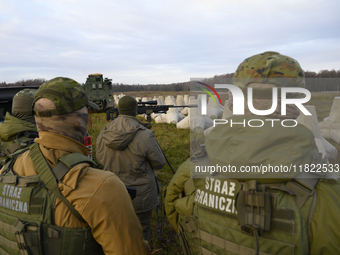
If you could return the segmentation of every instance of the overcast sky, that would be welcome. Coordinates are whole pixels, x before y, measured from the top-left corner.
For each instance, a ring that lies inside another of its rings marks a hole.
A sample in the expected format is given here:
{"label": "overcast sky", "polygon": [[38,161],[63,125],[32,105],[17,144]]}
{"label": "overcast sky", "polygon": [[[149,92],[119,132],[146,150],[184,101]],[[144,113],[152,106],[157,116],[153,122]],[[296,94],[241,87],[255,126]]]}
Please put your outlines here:
{"label": "overcast sky", "polygon": [[63,76],[72,78],[83,84],[89,74],[98,72],[118,83],[137,84],[166,84],[234,72],[237,66],[246,58],[258,53],[271,50],[297,59],[305,71],[319,71],[325,69],[340,70],[340,0],[158,0],[95,0],[0,0],[0,82],[15,82],[24,79],[44,78],[48,80],[57,76]]}

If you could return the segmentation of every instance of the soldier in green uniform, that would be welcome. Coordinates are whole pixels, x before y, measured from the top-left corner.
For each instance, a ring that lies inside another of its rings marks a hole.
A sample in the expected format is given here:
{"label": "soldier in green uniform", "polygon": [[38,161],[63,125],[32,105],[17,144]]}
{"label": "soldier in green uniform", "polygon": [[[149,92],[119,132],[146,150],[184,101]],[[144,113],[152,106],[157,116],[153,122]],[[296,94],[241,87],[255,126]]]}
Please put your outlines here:
{"label": "soldier in green uniform", "polygon": [[[340,254],[340,220],[338,216],[340,212],[340,187],[337,176],[333,174],[339,171],[339,166],[331,165],[327,168],[327,163],[319,156],[313,135],[309,129],[299,124],[288,127],[281,125],[282,121],[296,119],[300,110],[294,105],[287,105],[286,114],[282,114],[280,100],[278,106],[267,116],[255,116],[245,103],[245,114],[227,118],[229,125],[218,125],[212,129],[205,139],[206,153],[194,155],[180,166],[167,188],[165,207],[168,220],[179,234],[185,254],[219,255],[224,254]],[[249,86],[253,89],[253,107],[258,110],[269,110],[272,105],[272,88],[292,87],[303,88],[305,84],[304,73],[296,60],[275,52],[265,52],[246,59],[239,65],[234,75],[233,84],[242,90],[246,97]],[[327,171],[320,173],[311,173],[311,164],[324,166]],[[254,171],[240,172],[240,170],[251,169],[267,169],[261,172]],[[231,97],[229,107],[233,109],[235,98]],[[205,169],[210,169],[210,173],[203,173]],[[234,167],[235,172],[226,169]],[[211,171],[213,165],[216,172]]]}
{"label": "soldier in green uniform", "polygon": [[15,152],[16,150],[21,149],[32,144],[34,140],[38,135],[33,114],[31,108],[36,90],[32,89],[23,89],[16,94],[13,98],[12,107],[12,114],[7,111],[5,118],[4,123],[0,123],[0,169],[5,161],[6,157],[10,154]]}

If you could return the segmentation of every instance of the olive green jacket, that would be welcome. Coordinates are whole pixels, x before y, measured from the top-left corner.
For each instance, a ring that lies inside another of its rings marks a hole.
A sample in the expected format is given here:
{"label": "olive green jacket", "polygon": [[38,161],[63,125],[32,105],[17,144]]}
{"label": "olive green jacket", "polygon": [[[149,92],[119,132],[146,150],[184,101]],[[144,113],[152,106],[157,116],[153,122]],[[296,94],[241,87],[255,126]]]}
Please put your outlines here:
{"label": "olive green jacket", "polygon": [[[8,112],[7,111],[5,118],[4,123],[0,123],[0,164],[1,166],[1,161],[5,159],[6,152],[5,151],[15,142],[17,134],[21,132],[26,131],[36,132],[37,130],[36,125],[31,123],[30,122],[19,119],[13,116]],[[20,137],[20,142],[26,142],[33,139],[28,138],[24,137]]]}
{"label": "olive green jacket", "polygon": [[[312,162],[314,156],[317,151],[312,133],[306,127],[299,125],[294,128],[259,128],[255,129],[238,127],[230,128],[220,125],[212,130],[205,141],[208,155],[211,165],[230,165],[239,167],[243,165],[278,164],[288,165],[292,164],[301,165]],[[213,204],[214,209],[224,209],[224,213],[229,214],[235,218],[237,214],[234,204],[236,195],[240,188],[239,181],[254,179],[261,183],[283,185],[299,175],[294,171],[284,174],[258,174],[246,173],[242,175],[230,175],[234,179],[224,178],[229,176],[209,175],[204,178],[192,178],[197,174],[195,168],[200,161],[194,161],[186,160],[179,168],[168,186],[165,201],[165,209],[169,221],[176,231],[179,231],[179,223],[201,214],[197,210],[197,204],[207,208]],[[329,182],[321,178],[315,187],[317,200],[310,223],[309,242],[309,247],[301,248],[311,254],[340,254],[340,207],[340,186],[339,182],[334,181],[336,176],[332,176]],[[228,189],[233,188],[232,193],[221,199],[222,184],[226,181],[236,186]],[[304,233],[299,236],[306,235],[308,226],[304,226]],[[216,201],[210,201],[210,194],[215,196]],[[216,210],[209,210],[212,218]],[[232,203],[222,203],[230,198]],[[235,120],[242,122],[236,116]],[[202,195],[208,193],[208,197]],[[217,185],[216,179],[220,180]]]}
{"label": "olive green jacket", "polygon": [[153,131],[144,127],[138,119],[134,117],[126,115],[119,115],[118,118],[106,125],[101,132],[96,141],[96,156],[98,161],[103,165],[105,170],[113,172],[122,180],[125,185],[131,186],[137,189],[137,196],[133,201],[133,205],[136,212],[141,212],[150,210],[158,204],[159,182],[155,170],[161,169],[165,164],[165,158],[157,142]]}

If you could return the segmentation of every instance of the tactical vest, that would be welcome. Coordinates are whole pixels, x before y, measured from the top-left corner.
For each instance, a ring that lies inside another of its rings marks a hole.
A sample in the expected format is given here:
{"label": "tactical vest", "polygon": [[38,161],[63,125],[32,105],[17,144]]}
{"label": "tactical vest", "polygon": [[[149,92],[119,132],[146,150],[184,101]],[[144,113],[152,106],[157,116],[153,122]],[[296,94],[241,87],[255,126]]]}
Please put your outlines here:
{"label": "tactical vest", "polygon": [[56,198],[60,199],[67,205],[69,209],[80,221],[85,222],[82,217],[60,192],[58,184],[69,170],[79,163],[89,163],[92,167],[96,164],[87,157],[79,153],[72,153],[59,158],[55,167],[51,169],[41,152],[38,144],[34,144],[30,150],[30,155],[37,171],[38,175],[30,176],[18,176],[14,174],[12,170],[15,160],[22,151],[13,155],[13,159],[6,164],[0,178],[0,254],[31,255],[45,254],[52,255],[73,254],[71,255],[90,254],[104,254],[102,248],[95,240],[92,235],[90,227],[78,228],[59,227],[54,224],[54,215]]}
{"label": "tactical vest", "polygon": [[16,151],[29,147],[34,143],[34,139],[38,137],[38,132],[28,131],[22,131],[17,134],[15,139],[13,141],[1,142],[0,147],[0,167],[2,167],[10,157],[10,155],[15,153]]}
{"label": "tactical vest", "polygon": [[272,254],[309,254],[309,229],[316,203],[316,193],[315,188],[318,178],[296,179],[287,182],[268,184],[263,184],[253,180],[243,182],[234,179],[218,178],[218,176],[210,176],[203,178],[189,178],[185,185],[185,195],[194,194],[194,207],[192,215],[179,215],[179,234],[181,243],[186,255],[193,255],[200,254],[205,255],[238,254],[242,255],[255,254],[267,255]]}

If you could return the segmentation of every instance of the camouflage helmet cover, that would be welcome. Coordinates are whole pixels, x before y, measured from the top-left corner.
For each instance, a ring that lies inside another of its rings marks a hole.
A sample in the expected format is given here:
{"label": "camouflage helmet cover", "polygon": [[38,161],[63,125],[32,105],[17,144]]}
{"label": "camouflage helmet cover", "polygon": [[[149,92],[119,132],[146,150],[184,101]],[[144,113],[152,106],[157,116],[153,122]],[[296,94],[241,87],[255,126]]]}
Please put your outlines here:
{"label": "camouflage helmet cover", "polygon": [[14,95],[12,105],[12,113],[20,112],[21,113],[25,113],[31,115],[32,115],[31,107],[34,99],[35,94],[37,90],[35,89],[30,89],[26,88],[26,89],[21,90]]}
{"label": "camouflage helmet cover", "polygon": [[33,114],[31,108],[34,98],[34,96],[37,90],[35,89],[30,89],[26,88],[16,93],[13,98],[12,105],[12,115],[17,118],[34,123],[34,119]]}
{"label": "camouflage helmet cover", "polygon": [[305,78],[304,73],[299,64],[296,60],[290,57],[280,54],[280,53],[268,51],[260,54],[258,54],[246,59],[240,64],[235,72],[233,79],[233,85],[243,89],[250,83],[265,83],[274,84],[281,87],[305,87]]}
{"label": "camouflage helmet cover", "polygon": [[37,90],[35,89],[30,89],[26,88],[26,89],[21,90],[17,93],[15,94],[13,99],[16,99],[14,98],[22,96],[27,97],[34,98],[35,94]]}
{"label": "camouflage helmet cover", "polygon": [[46,98],[51,100],[54,104],[56,108],[51,110],[41,111],[35,111],[35,115],[42,117],[49,117],[53,115],[60,115],[74,112],[86,106],[90,106],[96,108],[93,102],[89,101],[87,96],[85,92],[79,83],[69,78],[61,77],[57,77],[46,82],[40,86],[35,95],[33,105],[38,99],[42,98]]}

